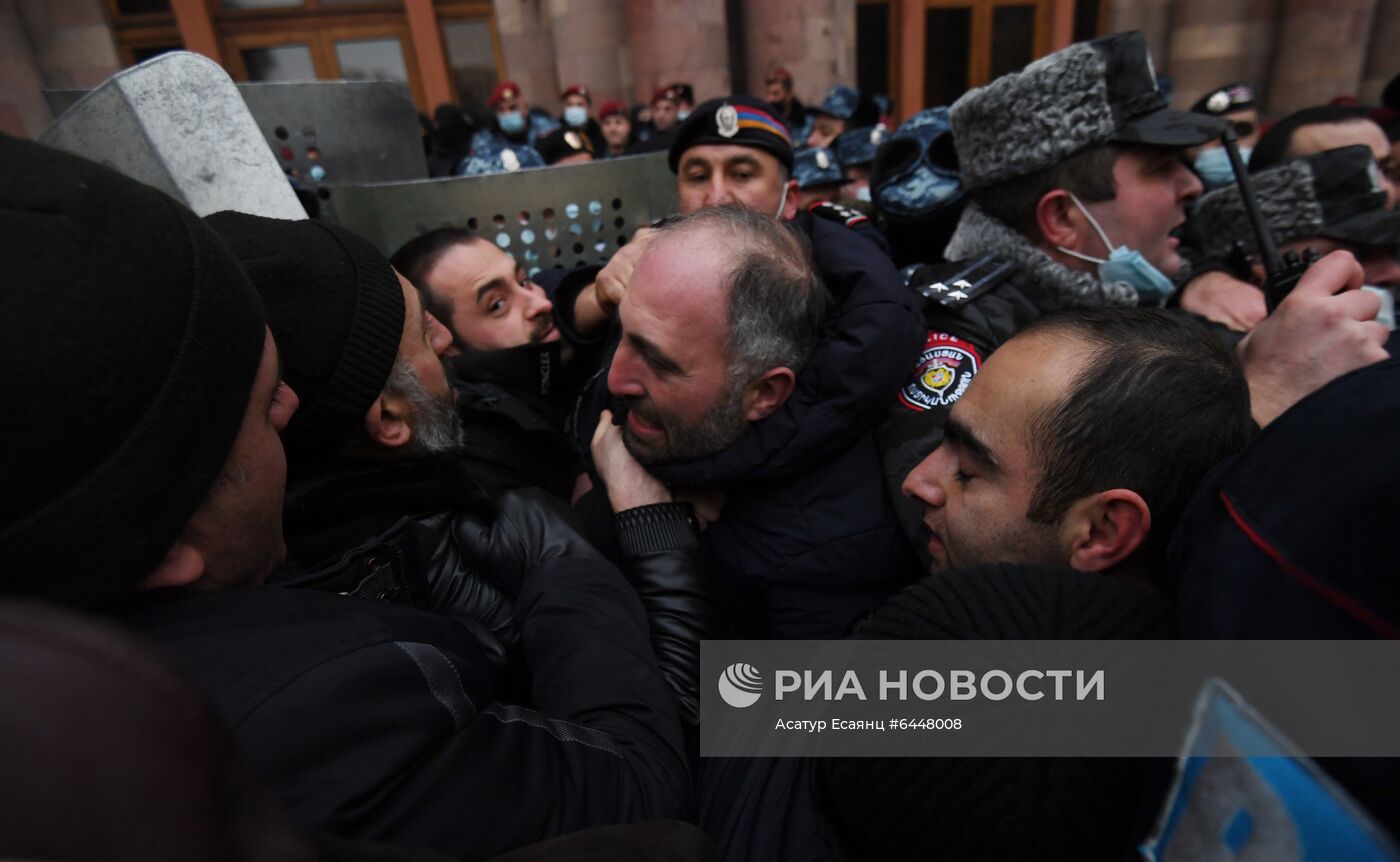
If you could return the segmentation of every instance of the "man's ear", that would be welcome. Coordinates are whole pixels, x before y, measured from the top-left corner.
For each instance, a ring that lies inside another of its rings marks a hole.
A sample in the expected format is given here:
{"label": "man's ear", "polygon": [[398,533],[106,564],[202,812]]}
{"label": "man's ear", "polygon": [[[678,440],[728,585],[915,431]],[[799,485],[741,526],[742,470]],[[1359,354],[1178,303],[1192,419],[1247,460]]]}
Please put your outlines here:
{"label": "man's ear", "polygon": [[781,221],[789,221],[796,217],[800,208],[798,204],[800,192],[796,179],[789,179],[786,183],[787,189],[787,193],[781,216]]}
{"label": "man's ear", "polygon": [[1036,224],[1046,245],[1052,247],[1061,246],[1075,250],[1080,238],[1080,234],[1086,223],[1070,198],[1068,192],[1062,189],[1053,189],[1041,197],[1035,209]]}
{"label": "man's ear", "polygon": [[769,416],[789,398],[795,388],[795,373],[787,367],[780,366],[771,369],[746,387],[743,397],[744,418],[748,422],[754,422]]}
{"label": "man's ear", "polygon": [[1104,572],[1121,563],[1145,543],[1151,527],[1151,512],[1141,496],[1129,489],[1113,489],[1088,496],[1073,505],[1065,516],[1064,529],[1070,565],[1076,570]]}
{"label": "man's ear", "polygon": [[175,587],[183,587],[193,583],[203,576],[205,569],[205,561],[202,553],[194,546],[181,537],[171,547],[162,561],[152,573],[137,586],[137,590],[146,590]]}
{"label": "man's ear", "polygon": [[407,398],[382,392],[366,413],[364,425],[367,436],[371,443],[381,448],[394,449],[405,445],[411,441],[413,432],[409,420],[410,411]]}

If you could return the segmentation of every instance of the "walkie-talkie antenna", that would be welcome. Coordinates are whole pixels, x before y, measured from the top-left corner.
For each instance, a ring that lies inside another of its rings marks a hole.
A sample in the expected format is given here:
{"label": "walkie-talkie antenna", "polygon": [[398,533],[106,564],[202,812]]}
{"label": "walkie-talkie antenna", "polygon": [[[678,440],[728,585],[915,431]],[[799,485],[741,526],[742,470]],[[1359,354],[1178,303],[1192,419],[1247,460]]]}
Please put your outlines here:
{"label": "walkie-talkie antenna", "polygon": [[1281,258],[1271,232],[1260,211],[1237,146],[1237,139],[1233,129],[1228,125],[1220,136],[1232,167],[1245,211],[1255,234],[1260,257],[1265,268],[1266,278],[1264,289],[1267,310],[1272,313],[1288,294],[1317,256],[1310,248],[1301,259],[1296,252],[1290,252],[1286,258]]}
{"label": "walkie-talkie antenna", "polygon": [[1271,233],[1259,209],[1247,176],[1246,168],[1238,150],[1237,139],[1233,129],[1227,125],[1221,137],[1233,170],[1247,216],[1250,221],[1256,236],[1257,244],[1266,274],[1270,280],[1274,280],[1284,268]]}

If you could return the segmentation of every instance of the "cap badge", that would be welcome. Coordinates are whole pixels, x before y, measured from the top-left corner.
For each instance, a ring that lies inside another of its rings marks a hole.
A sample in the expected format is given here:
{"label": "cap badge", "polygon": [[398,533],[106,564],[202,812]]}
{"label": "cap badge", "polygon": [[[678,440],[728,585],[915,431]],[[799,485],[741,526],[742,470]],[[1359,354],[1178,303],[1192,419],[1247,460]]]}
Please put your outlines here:
{"label": "cap badge", "polygon": [[1211,95],[1207,101],[1206,108],[1213,113],[1222,113],[1228,109],[1231,103],[1230,95],[1225,91],[1221,90]]}
{"label": "cap badge", "polygon": [[733,138],[739,131],[739,119],[737,110],[731,105],[725,104],[719,108],[716,114],[717,131],[720,136],[727,138]]}
{"label": "cap badge", "polygon": [[824,171],[830,167],[830,160],[825,151],[819,149],[815,154],[815,159],[817,166]]}
{"label": "cap badge", "polygon": [[520,169],[521,165],[518,157],[512,149],[506,148],[501,151],[500,156],[500,160],[503,167],[508,171],[516,171]]}
{"label": "cap badge", "polygon": [[872,145],[879,146],[884,140],[886,135],[886,131],[883,125],[877,125],[872,130],[869,137],[869,141]]}

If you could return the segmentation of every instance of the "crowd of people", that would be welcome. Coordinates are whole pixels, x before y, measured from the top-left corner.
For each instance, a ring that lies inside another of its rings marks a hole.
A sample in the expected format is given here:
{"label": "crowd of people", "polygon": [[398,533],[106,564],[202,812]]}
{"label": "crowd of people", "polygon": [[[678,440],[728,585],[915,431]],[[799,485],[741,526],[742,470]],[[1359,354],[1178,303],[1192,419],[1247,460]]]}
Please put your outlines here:
{"label": "crowd of people", "polygon": [[[658,89],[646,117],[571,85],[558,120],[531,106],[514,82],[496,86],[491,124],[475,131],[451,105],[439,110],[427,146],[435,175],[472,174],[667,151],[680,207],[596,265],[530,274],[492,241],[456,227],[427,231],[388,255],[342,227],[227,212],[200,218],[162,193],[104,167],[27,141],[0,137],[0,240],[14,269],[0,306],[5,391],[14,396],[0,452],[4,485],[0,740],[15,759],[0,782],[0,852],[16,858],[190,859],[1130,859],[1168,793],[1170,763],[1122,759],[708,759],[696,755],[703,639],[1391,638],[1400,635],[1400,596],[1394,581],[1400,368],[1391,358],[1400,220],[1396,199],[1400,82],[1379,108],[1334,103],[1262,124],[1247,85],[1222,86],[1188,111],[1170,110],[1139,32],[1074,44],[893,127],[888,103],[838,84],[814,110],[794,99],[792,75],[775,69],[761,98],[732,93],[697,104],[685,83]],[[1265,303],[1266,259],[1220,141],[1228,128],[1241,140],[1259,207],[1279,249],[1318,253],[1276,308]],[[1322,764],[1387,830],[1400,830],[1391,761],[1349,760]]]}

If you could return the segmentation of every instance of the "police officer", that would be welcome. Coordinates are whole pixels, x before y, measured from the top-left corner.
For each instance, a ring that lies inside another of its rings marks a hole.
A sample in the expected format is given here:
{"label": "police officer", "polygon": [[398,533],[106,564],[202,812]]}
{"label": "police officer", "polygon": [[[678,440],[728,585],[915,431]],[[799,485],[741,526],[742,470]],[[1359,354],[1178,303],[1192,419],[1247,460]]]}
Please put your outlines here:
{"label": "police officer", "polygon": [[810,110],[795,96],[793,75],[786,67],[778,66],[770,71],[765,81],[765,98],[775,115],[786,124],[793,135],[794,140],[804,142],[809,132]]}
{"label": "police officer", "polygon": [[798,149],[794,155],[794,177],[797,181],[799,209],[805,210],[814,203],[837,201],[841,196],[843,187],[849,182],[843,174],[841,164],[838,160],[835,151],[830,148],[819,147]]}
{"label": "police officer", "polygon": [[836,84],[831,87],[822,102],[812,113],[813,121],[806,140],[806,146],[833,146],[837,137],[848,130],[877,125],[880,115],[879,108],[871,97],[848,85]]}
{"label": "police officer", "polygon": [[885,125],[878,125],[858,128],[842,133],[835,142],[835,149],[848,185],[845,189],[845,200],[859,210],[868,210],[871,204],[870,179],[870,169],[879,146],[889,137]]}
{"label": "police officer", "polygon": [[[1057,309],[1161,304],[1171,293],[1181,262],[1172,233],[1185,219],[1185,205],[1202,193],[1201,183],[1180,158],[1185,149],[1208,141],[1223,130],[1224,120],[1170,110],[1157,84],[1143,34],[1133,32],[1077,43],[964,95],[950,109],[953,140],[968,202],[945,252],[949,262],[915,270],[910,285],[922,299],[927,328],[924,346],[881,429],[889,494],[898,501],[903,477],[942,440],[943,421],[988,354],[1034,317]],[[916,508],[901,503],[901,516],[915,549],[924,548]]]}
{"label": "police officer", "polygon": [[535,149],[540,138],[557,128],[558,124],[544,111],[531,107],[524,97],[519,85],[509,80],[498,83],[492,92],[487,104],[494,112],[494,117],[490,126],[477,132],[472,138],[471,155],[486,155],[506,148],[527,146]]}
{"label": "police officer", "polygon": [[575,83],[564,89],[559,96],[564,107],[560,117],[560,129],[588,136],[590,144],[589,151],[596,155],[604,151],[606,144],[599,122],[592,117],[592,94],[583,83]]}
{"label": "police officer", "polygon": [[665,86],[657,89],[653,94],[649,104],[651,116],[651,132],[647,137],[639,137],[638,142],[629,150],[629,154],[667,151],[674,140],[677,130],[680,94],[674,86]]}

